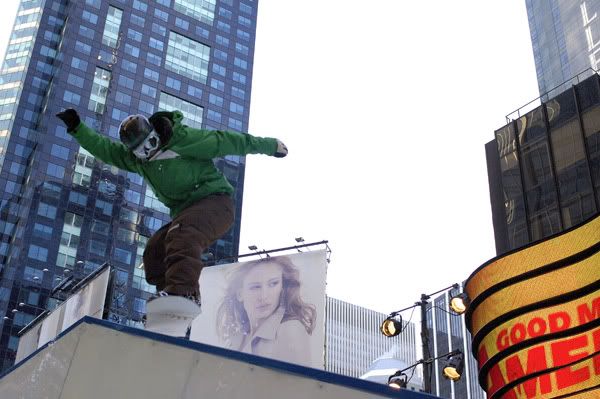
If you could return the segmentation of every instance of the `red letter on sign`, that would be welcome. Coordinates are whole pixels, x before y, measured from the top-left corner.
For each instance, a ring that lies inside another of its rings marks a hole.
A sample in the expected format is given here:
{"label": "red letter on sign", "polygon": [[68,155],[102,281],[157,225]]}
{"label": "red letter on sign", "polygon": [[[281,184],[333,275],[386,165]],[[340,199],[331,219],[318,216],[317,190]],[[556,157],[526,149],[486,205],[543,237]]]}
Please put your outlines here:
{"label": "red letter on sign", "polygon": [[567,312],[561,311],[562,312],[557,312],[549,315],[549,319],[550,331],[552,333],[564,330],[570,327],[570,317]]}
{"label": "red letter on sign", "polygon": [[[594,351],[599,353],[600,349],[600,328],[593,333],[594,347]],[[594,363],[595,373],[596,375],[600,375],[600,355],[596,355],[594,358]]]}
{"label": "red letter on sign", "polygon": [[[586,347],[588,343],[588,339],[586,335],[580,335],[580,336],[564,341],[550,344],[555,368],[575,361],[588,355],[588,352],[582,352],[572,355],[570,352],[574,350]],[[572,369],[572,367],[568,367],[557,370],[556,373],[557,385],[559,390],[577,384],[590,378],[590,372],[588,367],[584,366],[577,369]]]}
{"label": "red letter on sign", "polygon": [[[544,346],[537,346],[527,351],[527,372],[525,372],[517,354],[507,359],[506,366],[508,380],[511,382],[526,375],[539,371],[548,370],[545,354]],[[518,392],[521,393],[521,387],[523,387],[527,398],[532,398],[537,396],[537,387],[539,382],[541,394],[546,394],[551,392],[551,384],[550,375],[546,374],[529,380],[525,382],[517,387]]]}
{"label": "red letter on sign", "polygon": [[600,297],[593,300],[591,308],[590,308],[585,304],[580,305],[577,307],[579,319],[579,324],[581,325],[594,320],[600,318]]}

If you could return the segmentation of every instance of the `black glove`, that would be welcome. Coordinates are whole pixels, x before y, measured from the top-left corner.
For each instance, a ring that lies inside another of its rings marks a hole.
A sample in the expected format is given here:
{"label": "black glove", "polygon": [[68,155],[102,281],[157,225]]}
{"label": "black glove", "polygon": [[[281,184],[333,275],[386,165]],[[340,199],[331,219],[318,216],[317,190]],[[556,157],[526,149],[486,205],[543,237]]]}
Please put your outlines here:
{"label": "black glove", "polygon": [[287,147],[284,143],[277,139],[277,145],[278,143],[277,149],[274,155],[274,157],[281,158],[285,157],[288,153],[288,151]]}
{"label": "black glove", "polygon": [[79,116],[76,110],[70,108],[56,114],[57,117],[63,121],[67,128],[67,132],[72,132],[79,125],[81,121]]}

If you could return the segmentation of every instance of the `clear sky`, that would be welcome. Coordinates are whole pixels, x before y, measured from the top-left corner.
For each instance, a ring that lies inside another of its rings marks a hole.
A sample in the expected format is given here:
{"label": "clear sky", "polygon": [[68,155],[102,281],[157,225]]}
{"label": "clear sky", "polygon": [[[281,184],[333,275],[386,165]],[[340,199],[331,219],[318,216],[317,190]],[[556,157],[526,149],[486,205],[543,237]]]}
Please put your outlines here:
{"label": "clear sky", "polygon": [[[288,145],[290,153],[285,159],[248,155],[246,172],[240,253],[248,253],[247,247],[253,243],[263,250],[295,245],[294,237],[303,236],[307,242],[329,239],[332,255],[328,273],[328,295],[386,313],[417,302],[421,293],[430,293],[467,278],[474,269],[495,255],[484,146],[505,122],[505,116],[538,96],[536,79],[524,0],[485,1],[477,0],[450,1],[348,0],[259,0],[258,20],[249,132],[255,135],[278,137]],[[2,0],[4,11],[0,17],[0,54],[3,58],[18,0]]]}

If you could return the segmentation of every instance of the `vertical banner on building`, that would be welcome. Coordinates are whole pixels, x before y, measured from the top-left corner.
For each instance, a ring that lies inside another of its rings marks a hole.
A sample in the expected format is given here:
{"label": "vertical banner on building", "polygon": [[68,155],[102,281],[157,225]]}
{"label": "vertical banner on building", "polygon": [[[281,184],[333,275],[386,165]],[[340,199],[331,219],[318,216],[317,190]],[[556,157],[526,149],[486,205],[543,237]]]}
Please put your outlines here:
{"label": "vertical banner on building", "polygon": [[479,363],[479,381],[490,399],[551,398],[600,398],[600,216],[558,235],[489,261],[474,272],[465,283],[465,290],[472,302],[466,315],[467,325],[473,337],[473,353]]}
{"label": "vertical banner on building", "polygon": [[193,322],[190,340],[320,369],[324,368],[325,310],[325,292],[327,263],[325,249],[281,256],[271,256],[267,258],[204,268],[200,278],[200,290],[202,294],[202,314]]}

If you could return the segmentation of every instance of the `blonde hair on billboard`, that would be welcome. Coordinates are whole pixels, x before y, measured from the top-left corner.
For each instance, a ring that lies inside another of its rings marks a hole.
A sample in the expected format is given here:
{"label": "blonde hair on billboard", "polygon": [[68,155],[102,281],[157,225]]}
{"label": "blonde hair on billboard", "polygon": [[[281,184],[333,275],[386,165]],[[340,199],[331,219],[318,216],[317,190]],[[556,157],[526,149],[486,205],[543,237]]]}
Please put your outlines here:
{"label": "blonde hair on billboard", "polygon": [[284,307],[285,311],[282,321],[296,320],[302,323],[308,334],[312,334],[315,326],[316,312],[315,306],[304,302],[300,296],[300,286],[299,271],[288,257],[283,256],[261,259],[242,264],[233,271],[229,277],[229,283],[223,300],[217,311],[216,327],[218,336],[228,342],[233,336],[250,333],[250,323],[242,302],[237,299],[237,293],[242,287],[243,280],[247,273],[255,267],[268,263],[280,265],[282,272],[282,291],[279,305]]}

